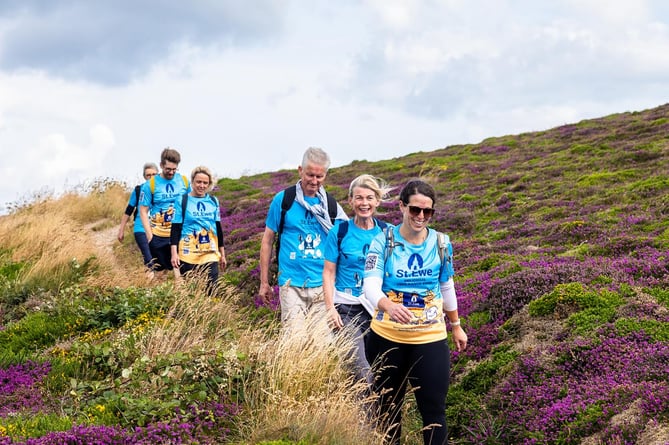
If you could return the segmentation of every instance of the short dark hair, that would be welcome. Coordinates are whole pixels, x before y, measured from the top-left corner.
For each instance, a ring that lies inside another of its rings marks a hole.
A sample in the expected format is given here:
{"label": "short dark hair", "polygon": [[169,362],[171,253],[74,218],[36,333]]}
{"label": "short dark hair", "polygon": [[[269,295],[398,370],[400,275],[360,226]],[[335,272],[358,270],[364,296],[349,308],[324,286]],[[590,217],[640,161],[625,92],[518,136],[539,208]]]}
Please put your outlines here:
{"label": "short dark hair", "polygon": [[411,196],[417,194],[421,194],[426,196],[432,199],[433,203],[432,202],[433,207],[436,203],[436,193],[434,189],[431,185],[424,181],[417,179],[415,179],[410,181],[405,185],[401,191],[399,196],[400,200],[403,204],[407,205]]}
{"label": "short dark hair", "polygon": [[167,147],[162,151],[161,156],[161,167],[167,161],[179,164],[181,160],[180,153],[176,150],[169,147]]}

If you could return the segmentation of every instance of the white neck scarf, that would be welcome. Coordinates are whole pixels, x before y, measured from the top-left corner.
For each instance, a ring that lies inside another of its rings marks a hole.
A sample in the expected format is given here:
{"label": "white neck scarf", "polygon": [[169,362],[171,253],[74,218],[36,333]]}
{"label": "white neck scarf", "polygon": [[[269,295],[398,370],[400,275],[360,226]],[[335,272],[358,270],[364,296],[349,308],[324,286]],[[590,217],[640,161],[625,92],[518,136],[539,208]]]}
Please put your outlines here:
{"label": "white neck scarf", "polygon": [[319,199],[319,203],[312,205],[305,201],[303,190],[300,183],[302,181],[298,181],[296,185],[296,201],[315,216],[327,234],[333,226],[332,222],[330,221],[328,205],[326,193],[324,187],[320,186],[317,195]]}

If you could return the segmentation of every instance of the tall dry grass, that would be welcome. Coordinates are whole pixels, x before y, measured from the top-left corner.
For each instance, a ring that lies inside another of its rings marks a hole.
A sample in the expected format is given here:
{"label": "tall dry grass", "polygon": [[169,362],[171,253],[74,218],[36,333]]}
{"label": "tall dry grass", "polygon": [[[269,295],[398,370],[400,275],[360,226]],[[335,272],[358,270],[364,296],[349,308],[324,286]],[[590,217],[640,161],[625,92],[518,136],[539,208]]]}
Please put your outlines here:
{"label": "tall dry grass", "polygon": [[238,427],[250,444],[265,440],[307,440],[308,443],[350,445],[383,443],[374,428],[373,396],[369,394],[367,383],[356,381],[349,369],[353,365],[347,357],[352,344],[350,332],[334,336],[331,332],[322,314],[313,313],[308,316],[305,324],[290,330],[263,330],[258,332],[252,329],[244,336],[247,340],[246,348],[256,362],[254,367],[255,372],[243,386],[248,412],[243,417],[244,423]]}
{"label": "tall dry grass", "polygon": [[206,284],[206,277],[197,276],[186,281],[182,281],[175,286],[174,295],[174,301],[163,322],[153,328],[144,340],[142,348],[142,355],[152,358],[160,356],[166,356],[181,352],[214,353],[223,347],[227,347],[238,328],[239,322],[238,303],[233,288],[225,286],[220,287],[216,297],[212,297],[207,294]]}
{"label": "tall dry grass", "polygon": [[47,196],[16,209],[11,214],[0,217],[0,244],[5,255],[9,255],[12,261],[25,263],[20,279],[24,282],[47,288],[57,287],[77,273],[77,268],[87,264],[98,272],[85,276],[95,285],[119,285],[140,284],[146,281],[140,268],[136,280],[118,265],[118,259],[114,254],[115,229],[126,206],[129,192],[123,183],[107,180],[101,180],[90,185],[87,190],[72,191],[57,198]]}

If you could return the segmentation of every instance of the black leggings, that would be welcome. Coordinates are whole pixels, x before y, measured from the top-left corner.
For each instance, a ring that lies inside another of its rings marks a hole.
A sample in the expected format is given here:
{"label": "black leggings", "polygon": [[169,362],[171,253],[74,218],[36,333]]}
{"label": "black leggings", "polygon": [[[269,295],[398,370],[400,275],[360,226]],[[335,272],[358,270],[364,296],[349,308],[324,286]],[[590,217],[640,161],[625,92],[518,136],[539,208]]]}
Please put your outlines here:
{"label": "black leggings", "polygon": [[367,335],[366,353],[368,361],[372,363],[375,377],[374,388],[379,397],[381,419],[388,435],[389,443],[399,445],[401,436],[401,414],[408,381],[413,389],[418,409],[422,418],[424,445],[447,445],[446,406],[446,396],[449,384],[450,362],[450,351],[446,340],[423,344],[404,344],[388,340],[371,331]]}
{"label": "black leggings", "polygon": [[199,274],[204,277],[207,277],[207,282],[206,291],[209,296],[215,296],[217,289],[217,284],[219,276],[219,266],[218,262],[211,262],[197,265],[188,263],[182,261],[179,268],[180,273],[185,277],[191,274]]}

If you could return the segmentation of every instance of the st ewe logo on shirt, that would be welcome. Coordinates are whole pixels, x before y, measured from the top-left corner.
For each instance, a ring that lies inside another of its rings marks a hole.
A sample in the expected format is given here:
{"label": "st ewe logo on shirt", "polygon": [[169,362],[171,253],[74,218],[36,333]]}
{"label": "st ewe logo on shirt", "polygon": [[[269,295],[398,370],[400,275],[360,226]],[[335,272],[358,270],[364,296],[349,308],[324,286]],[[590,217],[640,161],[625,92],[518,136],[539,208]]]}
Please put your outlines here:
{"label": "st ewe logo on shirt", "polygon": [[422,257],[419,254],[415,253],[409,257],[407,264],[407,268],[398,268],[395,274],[397,278],[407,278],[428,277],[432,276],[433,272],[430,268],[425,269],[423,266],[424,262]]}
{"label": "st ewe logo on shirt", "polygon": [[196,207],[196,211],[192,212],[194,217],[197,218],[203,217],[207,217],[214,214],[215,210],[215,209],[210,210],[212,211],[207,212],[206,209],[206,205],[202,202],[197,202]]}

